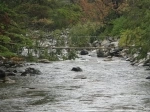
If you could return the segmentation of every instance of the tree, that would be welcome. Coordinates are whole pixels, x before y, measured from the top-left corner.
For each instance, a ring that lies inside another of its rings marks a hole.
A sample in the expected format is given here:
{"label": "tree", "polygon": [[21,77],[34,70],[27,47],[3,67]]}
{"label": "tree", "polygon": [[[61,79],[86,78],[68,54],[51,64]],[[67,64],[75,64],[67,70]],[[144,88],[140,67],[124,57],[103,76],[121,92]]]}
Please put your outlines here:
{"label": "tree", "polygon": [[112,10],[116,10],[114,11],[118,12],[120,11],[120,7],[124,7],[125,0],[91,0],[93,1],[85,0],[80,0],[78,4],[82,7],[83,13],[84,11],[83,19],[86,20],[101,22],[103,23],[105,18],[110,14],[111,11],[112,13]]}
{"label": "tree", "polygon": [[0,49],[0,55],[9,56],[15,55],[12,53],[18,53],[18,50],[22,47],[20,46],[25,46],[29,45],[30,41],[24,36],[24,33],[17,24],[12,17],[15,17],[16,13],[12,10],[11,10],[4,4],[0,4],[0,46],[1,44]]}

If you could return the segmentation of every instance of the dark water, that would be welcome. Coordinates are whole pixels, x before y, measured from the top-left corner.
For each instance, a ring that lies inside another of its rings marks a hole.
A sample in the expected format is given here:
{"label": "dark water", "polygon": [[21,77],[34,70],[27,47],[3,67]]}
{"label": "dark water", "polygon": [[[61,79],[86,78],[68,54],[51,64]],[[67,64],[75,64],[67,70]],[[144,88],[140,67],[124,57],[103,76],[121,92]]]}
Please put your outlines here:
{"label": "dark water", "polygon": [[[48,64],[42,64],[32,65],[31,67],[37,68],[41,70],[43,74],[38,76],[24,77],[19,77],[15,78],[16,82],[15,84],[0,84],[0,112],[150,112],[150,80],[146,80],[145,78],[150,75],[150,71],[145,71],[145,68],[136,66],[132,66],[127,62],[120,59],[114,58],[113,57],[113,61],[105,61],[101,58],[92,57],[88,56],[84,56],[81,58],[76,60],[55,62]],[[84,70],[81,72],[75,72],[71,71],[72,67],[76,67],[77,66],[81,67]],[[86,77],[86,79],[74,79],[79,75]]]}

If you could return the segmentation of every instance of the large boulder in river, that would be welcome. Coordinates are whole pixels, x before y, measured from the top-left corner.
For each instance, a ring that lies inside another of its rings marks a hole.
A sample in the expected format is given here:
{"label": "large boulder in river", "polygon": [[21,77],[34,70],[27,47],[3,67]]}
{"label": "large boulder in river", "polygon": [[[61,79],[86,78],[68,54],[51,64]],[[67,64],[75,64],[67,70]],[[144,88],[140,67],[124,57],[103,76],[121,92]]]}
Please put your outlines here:
{"label": "large boulder in river", "polygon": [[80,53],[80,55],[87,55],[88,53],[88,51],[86,50],[82,50]]}
{"label": "large boulder in river", "polygon": [[80,72],[83,70],[79,67],[73,67],[71,71]]}

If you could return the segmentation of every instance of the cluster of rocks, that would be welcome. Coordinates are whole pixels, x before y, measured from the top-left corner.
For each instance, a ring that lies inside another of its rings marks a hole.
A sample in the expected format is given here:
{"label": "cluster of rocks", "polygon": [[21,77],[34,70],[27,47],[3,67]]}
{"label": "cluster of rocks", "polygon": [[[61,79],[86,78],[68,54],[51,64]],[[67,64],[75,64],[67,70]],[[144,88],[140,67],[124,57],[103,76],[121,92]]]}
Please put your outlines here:
{"label": "cluster of rocks", "polygon": [[0,56],[0,82],[9,83],[14,83],[16,82],[9,77],[20,76],[29,76],[38,75],[42,73],[37,69],[30,67],[26,66],[28,65],[24,63],[15,63],[11,61],[6,61],[4,57]]}
{"label": "cluster of rocks", "polygon": [[[105,57],[107,58],[103,60],[106,61],[104,60],[109,61],[113,60],[112,59],[112,57],[120,57],[126,60],[126,61],[130,61],[131,63],[131,65],[141,66],[145,66],[146,68],[146,70],[150,70],[150,53],[148,53],[146,58],[142,59],[139,60],[138,58],[139,54],[138,50],[137,53],[133,54],[129,54],[129,48],[120,48],[118,45],[119,40],[116,39],[116,40],[111,37],[108,38],[102,41],[97,41],[93,42],[91,46],[94,47],[98,47],[101,49],[97,49],[97,57]],[[80,53],[80,55],[87,55],[89,54],[88,51],[89,50],[82,50]],[[149,78],[150,80],[150,75],[147,79]]]}
{"label": "cluster of rocks", "polygon": [[[126,61],[130,61],[131,63],[131,65],[136,65],[140,66],[141,65],[149,67],[146,69],[150,69],[150,53],[148,53],[146,58],[138,60],[140,59],[136,58],[139,56],[139,51],[136,52],[138,53],[133,54],[129,54],[129,49],[131,48],[121,48],[118,46],[119,40],[117,39],[113,39],[112,37],[108,37],[108,38],[102,41],[97,41],[93,42],[91,46],[94,47],[100,48],[98,49],[97,50],[97,57],[108,57],[110,60],[110,57],[121,57],[125,59]],[[80,53],[80,55],[87,55],[89,54],[88,51],[89,50],[82,50]]]}
{"label": "cluster of rocks", "polygon": [[[113,57],[111,56],[122,57],[124,54],[125,56],[125,49],[124,51],[121,47],[120,49],[118,45],[118,40],[116,40],[110,37],[110,38],[107,39],[102,41],[97,41],[93,42],[93,45],[92,43],[91,47],[95,47],[100,49],[97,49],[97,57],[111,57],[109,56]],[[89,54],[87,50],[82,50],[80,53],[80,55],[88,55]]]}
{"label": "cluster of rocks", "polygon": [[111,56],[121,57],[122,56],[122,52],[120,52],[124,49],[120,48],[119,49],[118,42],[119,41],[115,41],[106,40],[102,41],[102,42],[99,47],[101,47],[101,49],[98,49],[97,52],[97,57],[106,57],[110,56],[113,57]]}

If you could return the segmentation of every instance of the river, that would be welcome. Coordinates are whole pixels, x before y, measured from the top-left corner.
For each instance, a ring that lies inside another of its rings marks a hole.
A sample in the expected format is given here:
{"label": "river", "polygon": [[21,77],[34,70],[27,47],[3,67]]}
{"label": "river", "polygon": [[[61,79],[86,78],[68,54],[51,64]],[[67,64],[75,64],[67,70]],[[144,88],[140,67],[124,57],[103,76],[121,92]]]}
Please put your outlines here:
{"label": "river", "polygon": [[[38,69],[43,73],[37,76],[15,77],[11,77],[16,80],[16,84],[0,84],[0,112],[150,112],[150,80],[145,79],[150,73],[149,71],[146,71],[144,67],[133,66],[128,62],[118,58],[113,58],[113,61],[104,61],[103,58],[100,58],[88,56],[82,56],[75,60],[70,60],[54,62],[47,64],[40,64],[30,65],[30,66]],[[72,67],[75,67],[78,66],[84,71],[78,72],[71,71]],[[85,77],[85,79],[75,78],[80,75]]]}

